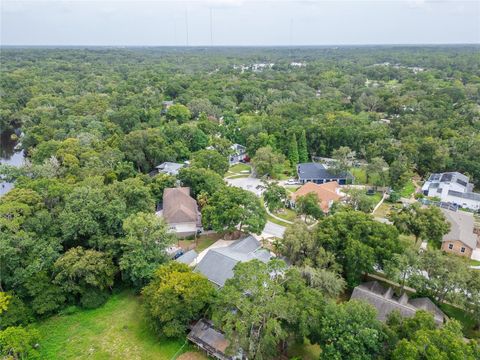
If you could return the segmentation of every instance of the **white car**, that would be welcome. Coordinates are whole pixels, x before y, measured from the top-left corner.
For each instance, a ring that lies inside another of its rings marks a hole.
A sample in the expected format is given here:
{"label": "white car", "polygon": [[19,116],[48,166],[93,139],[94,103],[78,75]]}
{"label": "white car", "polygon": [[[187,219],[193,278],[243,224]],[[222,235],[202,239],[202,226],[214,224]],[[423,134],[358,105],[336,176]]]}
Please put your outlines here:
{"label": "white car", "polygon": [[296,180],[294,179],[290,179],[286,181],[285,184],[286,185],[297,185],[300,183]]}

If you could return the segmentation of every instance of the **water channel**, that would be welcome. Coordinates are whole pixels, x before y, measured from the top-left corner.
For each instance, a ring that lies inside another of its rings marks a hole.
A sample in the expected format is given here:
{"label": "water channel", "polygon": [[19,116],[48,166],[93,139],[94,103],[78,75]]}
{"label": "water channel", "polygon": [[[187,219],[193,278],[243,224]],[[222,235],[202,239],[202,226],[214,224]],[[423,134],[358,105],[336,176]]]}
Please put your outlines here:
{"label": "water channel", "polygon": [[[24,163],[24,154],[23,150],[19,149],[19,144],[18,140],[13,139],[12,135],[16,134],[20,134],[20,131],[8,130],[0,133],[0,164],[5,164],[14,166],[19,167]],[[1,196],[10,190],[14,184],[3,181],[0,177],[0,196]]]}

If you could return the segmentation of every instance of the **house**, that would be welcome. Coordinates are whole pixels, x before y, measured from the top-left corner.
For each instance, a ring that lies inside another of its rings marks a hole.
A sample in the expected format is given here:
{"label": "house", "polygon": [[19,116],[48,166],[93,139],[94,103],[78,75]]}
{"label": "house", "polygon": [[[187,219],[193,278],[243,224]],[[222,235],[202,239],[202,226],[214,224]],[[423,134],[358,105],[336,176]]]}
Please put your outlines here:
{"label": "house", "polygon": [[450,223],[451,227],[449,233],[443,235],[441,249],[446,252],[452,253],[469,258],[471,258],[473,251],[477,248],[480,237],[475,232],[475,223],[473,214],[462,211],[454,211],[443,209],[441,209],[445,216],[446,220]]}
{"label": "house", "polygon": [[461,207],[470,209],[476,211],[480,211],[480,193],[473,193],[473,184],[469,182],[469,177],[458,172],[448,172],[444,173],[432,173],[422,187],[422,191],[425,196],[432,197],[439,197],[441,202],[449,203]]}
{"label": "house", "polygon": [[219,360],[232,360],[237,358],[241,359],[241,357],[233,357],[226,355],[226,351],[229,345],[229,341],[225,337],[223,333],[215,328],[211,322],[205,319],[200,319],[192,328],[187,337],[187,339],[200,348],[205,351],[207,355]]}
{"label": "house", "polygon": [[246,160],[247,157],[246,152],[246,147],[242,145],[238,144],[233,144],[231,147],[232,153],[229,157],[229,162],[230,166]]}
{"label": "house", "polygon": [[372,281],[370,282],[364,283],[354,288],[351,298],[369,303],[377,309],[377,319],[383,322],[387,320],[389,314],[395,310],[399,311],[402,317],[413,317],[417,311],[422,310],[432,313],[436,324],[438,325],[442,325],[446,318],[445,314],[428,298],[422,298],[410,299],[406,293],[399,297],[395,296],[393,289],[390,286],[388,289],[384,287],[377,281]]}
{"label": "house", "polygon": [[177,262],[185,264],[189,266],[193,266],[196,262],[195,262],[198,256],[198,253],[194,250],[189,250],[179,257],[175,259]]}
{"label": "house", "polygon": [[337,181],[341,185],[353,182],[354,178],[351,174],[347,172],[342,174],[335,175],[330,171],[328,169],[325,165],[311,162],[312,163],[302,163],[297,165],[297,172],[300,183],[304,184],[308,182],[312,182],[317,184],[321,184],[326,183],[332,181]]}
{"label": "house", "polygon": [[213,283],[219,287],[223,287],[226,281],[234,276],[233,269],[238,262],[247,262],[254,259],[257,259],[263,262],[268,262],[272,256],[268,250],[262,249],[259,241],[252,236],[249,236],[243,239],[238,240],[227,246],[210,249],[199,262],[194,271],[202,274],[208,278]]}
{"label": "house", "polygon": [[170,175],[174,176],[178,175],[179,170],[187,165],[184,163],[165,162],[155,167],[157,171],[157,173],[161,173]]}
{"label": "house", "polygon": [[294,206],[296,199],[301,196],[304,196],[309,193],[313,193],[316,194],[320,202],[320,205],[324,213],[328,213],[330,208],[335,201],[339,201],[344,195],[340,192],[340,187],[337,181],[332,181],[326,183],[320,184],[316,184],[312,182],[308,182],[295,191],[291,196],[291,204]]}
{"label": "house", "polygon": [[201,231],[201,217],[196,200],[190,196],[190,188],[186,187],[179,187],[177,188],[165,188],[163,195],[163,209],[156,213],[157,215],[163,217],[170,227],[171,231],[180,237],[184,237],[196,234],[197,232]]}

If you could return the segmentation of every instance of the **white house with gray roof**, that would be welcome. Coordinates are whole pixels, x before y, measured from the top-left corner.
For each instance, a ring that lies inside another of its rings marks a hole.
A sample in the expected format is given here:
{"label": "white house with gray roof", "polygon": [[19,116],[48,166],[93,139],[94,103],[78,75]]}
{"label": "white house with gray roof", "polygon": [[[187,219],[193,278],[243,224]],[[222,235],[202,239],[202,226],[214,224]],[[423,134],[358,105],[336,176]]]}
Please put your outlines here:
{"label": "white house with gray roof", "polygon": [[459,207],[467,208],[476,211],[480,210],[480,193],[473,192],[473,184],[469,182],[469,177],[458,172],[447,172],[445,173],[435,173],[431,174],[427,181],[423,184],[422,189],[423,195],[430,197],[438,197],[443,202],[453,204]]}
{"label": "white house with gray roof", "polygon": [[233,269],[238,262],[247,262],[256,259],[266,263],[270,260],[272,256],[268,250],[262,248],[260,242],[251,235],[243,239],[238,240],[227,246],[210,249],[196,266],[195,271],[204,275],[213,283],[219,287],[223,287],[226,281],[234,276]]}

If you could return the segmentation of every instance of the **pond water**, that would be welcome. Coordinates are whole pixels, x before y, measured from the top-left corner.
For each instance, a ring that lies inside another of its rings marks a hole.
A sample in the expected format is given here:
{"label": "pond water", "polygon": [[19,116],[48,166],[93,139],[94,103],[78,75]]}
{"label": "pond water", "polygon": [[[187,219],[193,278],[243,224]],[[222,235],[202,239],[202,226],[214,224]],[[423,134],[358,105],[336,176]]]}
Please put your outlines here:
{"label": "pond water", "polygon": [[[5,131],[0,134],[0,164],[6,164],[15,166],[20,167],[24,162],[24,154],[23,150],[16,148],[18,144],[18,140],[14,140],[10,137],[16,132],[12,131]],[[0,196],[1,196],[10,190],[14,184],[3,181],[0,177]],[[18,130],[17,133],[21,133]]]}

